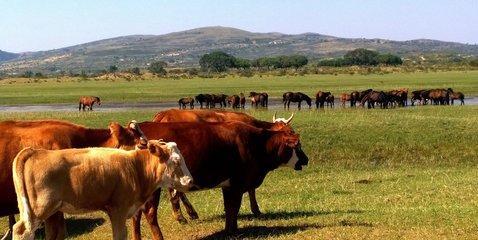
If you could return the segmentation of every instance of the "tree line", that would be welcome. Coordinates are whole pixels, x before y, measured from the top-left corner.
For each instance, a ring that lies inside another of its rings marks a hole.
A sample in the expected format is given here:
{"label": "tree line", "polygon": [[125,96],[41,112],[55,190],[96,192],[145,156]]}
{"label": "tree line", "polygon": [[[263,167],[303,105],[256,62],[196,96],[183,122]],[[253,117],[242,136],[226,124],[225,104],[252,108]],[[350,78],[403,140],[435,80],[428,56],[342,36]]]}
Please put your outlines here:
{"label": "tree line", "polygon": [[200,66],[203,71],[224,72],[230,69],[250,69],[251,67],[260,68],[274,69],[289,68],[299,68],[303,66],[307,65],[308,61],[307,57],[300,55],[280,56],[268,57],[264,57],[253,60],[246,59],[235,57],[231,55],[221,51],[215,51],[210,53],[205,54],[201,57],[199,62]]}
{"label": "tree line", "polygon": [[361,66],[376,66],[381,64],[384,65],[389,65],[393,66],[400,65],[404,62],[402,60],[399,56],[388,53],[384,54],[380,54],[379,52],[366,49],[360,48],[347,52],[342,58],[328,59],[321,60],[318,62],[318,66],[340,67],[347,66],[352,66],[356,65]]}
{"label": "tree line", "polygon": [[[306,56],[302,55],[288,55],[261,57],[256,59],[248,59],[237,57],[222,51],[214,51],[201,56],[199,62],[200,68],[173,69],[169,68],[167,63],[163,61],[155,61],[150,63],[144,68],[135,67],[120,70],[118,66],[112,65],[102,70],[93,72],[84,70],[79,73],[70,72],[66,74],[63,70],[59,75],[68,75],[74,77],[87,78],[93,76],[98,76],[106,74],[114,74],[119,71],[138,76],[142,75],[146,71],[158,76],[165,76],[169,75],[174,76],[184,75],[193,76],[202,76],[206,77],[213,76],[227,72],[237,73],[242,76],[252,76],[256,73],[261,72],[274,72],[274,74],[284,75],[288,72],[293,72],[300,74],[324,72],[334,72],[336,67],[338,72],[338,70],[352,66],[361,66],[370,71],[370,68],[385,66],[396,66],[404,64],[405,69],[410,67],[410,59],[404,61],[409,61],[404,63],[401,57],[390,53],[381,53],[377,51],[360,48],[345,53],[342,57],[326,59],[310,59]],[[41,78],[47,77],[40,72],[25,71],[23,77],[29,78]],[[478,59],[471,58],[466,62],[467,66],[474,67],[478,67]]]}

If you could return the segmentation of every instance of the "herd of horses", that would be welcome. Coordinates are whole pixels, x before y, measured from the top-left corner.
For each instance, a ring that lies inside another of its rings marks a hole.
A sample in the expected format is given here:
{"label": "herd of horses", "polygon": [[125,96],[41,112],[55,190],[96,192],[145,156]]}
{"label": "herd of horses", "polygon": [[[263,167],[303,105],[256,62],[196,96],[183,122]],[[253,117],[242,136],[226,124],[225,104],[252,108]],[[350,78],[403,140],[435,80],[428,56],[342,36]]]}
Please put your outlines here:
{"label": "herd of horses", "polygon": [[[343,108],[349,102],[351,107],[362,106],[360,107],[374,108],[378,106],[382,108],[387,108],[399,106],[400,107],[408,106],[409,96],[411,94],[410,101],[412,107],[416,104],[423,105],[431,104],[434,105],[453,105],[455,100],[459,100],[461,105],[464,105],[464,94],[461,92],[455,92],[452,88],[442,89],[426,89],[413,91],[409,95],[409,89],[404,88],[388,91],[381,91],[372,89],[368,89],[363,91],[355,91],[340,94],[339,100]],[[178,100],[179,109],[194,108],[195,103],[200,104],[200,108],[215,108],[217,103],[222,108],[231,107],[234,109],[245,108],[246,98],[244,94],[240,93],[239,95],[211,94],[200,94],[194,97],[185,97]],[[282,102],[285,109],[289,109],[291,102],[296,103],[299,110],[301,109],[303,101],[307,104],[309,108],[312,108],[312,98],[306,94],[301,92],[285,92],[282,97]],[[315,95],[315,105],[317,109],[327,107],[333,108],[335,104],[335,97],[331,92],[325,91],[318,91]],[[251,107],[256,108],[260,107],[264,108],[268,108],[269,95],[264,92],[250,92],[249,97],[251,103]]]}
{"label": "herd of horses", "polygon": [[[218,103],[220,108],[231,107],[234,109],[245,108],[246,100],[245,94],[241,93],[238,95],[230,95],[230,96],[223,94],[199,94],[193,98],[191,97],[185,97],[178,100],[179,109],[185,109],[188,105],[192,110],[194,107],[194,102],[200,104],[200,108],[215,108]],[[250,92],[249,97],[251,101],[251,107],[261,107],[268,108],[268,94],[264,92],[260,93],[256,92]]]}

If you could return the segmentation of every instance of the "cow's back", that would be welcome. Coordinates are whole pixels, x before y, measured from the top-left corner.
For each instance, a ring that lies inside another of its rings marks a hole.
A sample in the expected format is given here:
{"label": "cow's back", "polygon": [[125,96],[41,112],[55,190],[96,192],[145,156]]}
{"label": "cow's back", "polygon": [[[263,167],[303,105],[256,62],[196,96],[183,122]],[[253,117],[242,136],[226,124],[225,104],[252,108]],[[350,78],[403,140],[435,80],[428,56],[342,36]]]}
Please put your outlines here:
{"label": "cow's back", "polygon": [[[262,140],[255,137],[260,135],[262,130],[241,122],[191,122],[169,123],[144,122],[139,124],[141,129],[148,139],[162,139],[165,141],[173,141],[177,143],[196,184],[202,188],[211,188],[232,177],[239,177],[242,168],[246,166],[250,167],[249,171],[254,171],[254,166],[247,165],[250,164],[241,160],[246,150],[254,149],[260,145],[253,142]],[[246,171],[249,169],[242,169]]]}
{"label": "cow's back", "polygon": [[153,119],[153,122],[214,122],[235,121],[239,121],[248,123],[252,123],[255,119],[247,114],[234,112],[223,111],[201,110],[183,110],[172,109],[163,111],[156,114]]}

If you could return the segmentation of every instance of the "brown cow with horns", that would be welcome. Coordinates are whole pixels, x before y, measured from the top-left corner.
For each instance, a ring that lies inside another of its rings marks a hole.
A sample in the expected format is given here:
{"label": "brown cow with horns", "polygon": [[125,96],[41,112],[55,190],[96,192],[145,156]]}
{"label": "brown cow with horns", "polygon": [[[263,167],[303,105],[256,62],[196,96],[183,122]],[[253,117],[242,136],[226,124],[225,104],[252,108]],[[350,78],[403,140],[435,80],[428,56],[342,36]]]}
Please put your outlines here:
{"label": "brown cow with horns", "polygon": [[[139,124],[146,137],[176,142],[180,147],[187,166],[198,189],[205,189],[221,187],[222,189],[226,214],[226,224],[225,229],[227,233],[234,233],[237,229],[237,218],[242,199],[243,193],[260,186],[268,172],[272,171],[280,166],[288,166],[296,170],[301,170],[303,166],[308,164],[308,158],[302,150],[298,134],[291,131],[281,130],[271,130],[255,127],[242,122],[233,121],[229,122],[189,122],[167,123],[145,122]],[[156,220],[157,214],[157,203],[151,202],[145,204],[146,208],[143,210],[153,230],[153,239],[163,239]],[[141,211],[133,220],[134,233],[132,238],[140,240],[140,225]],[[159,201],[160,192],[156,191],[152,201]]]}
{"label": "brown cow with horns", "polygon": [[[153,119],[153,122],[215,122],[238,121],[243,122],[256,127],[272,130],[280,130],[294,132],[290,125],[294,115],[293,113],[288,119],[282,118],[277,118],[275,113],[272,119],[272,122],[269,122],[258,120],[247,114],[233,111],[215,110],[194,110],[180,111],[173,109],[169,110],[163,111],[156,114]],[[183,202],[185,208],[191,219],[198,219],[198,214],[187,198],[185,194],[179,192],[173,195],[172,189],[169,189],[171,203],[173,211],[173,215],[176,220],[182,222],[186,221],[181,211],[180,202]],[[251,210],[256,217],[261,214],[256,198],[255,189],[248,190]]]}

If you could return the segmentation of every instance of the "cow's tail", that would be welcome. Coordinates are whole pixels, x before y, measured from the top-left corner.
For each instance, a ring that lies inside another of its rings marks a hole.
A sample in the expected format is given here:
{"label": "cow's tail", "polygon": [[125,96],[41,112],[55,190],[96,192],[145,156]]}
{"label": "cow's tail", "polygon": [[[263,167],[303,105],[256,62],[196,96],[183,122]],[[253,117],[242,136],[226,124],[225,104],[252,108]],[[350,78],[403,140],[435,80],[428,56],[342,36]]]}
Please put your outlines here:
{"label": "cow's tail", "polygon": [[24,176],[25,162],[36,152],[31,148],[27,147],[18,153],[14,160],[12,169],[14,185],[17,197],[18,207],[20,211],[20,219],[18,223],[24,226],[20,226],[17,228],[23,230],[21,234],[23,235],[27,234],[28,235],[33,234],[32,224],[32,220],[31,216],[32,212],[29,201],[26,189]]}

